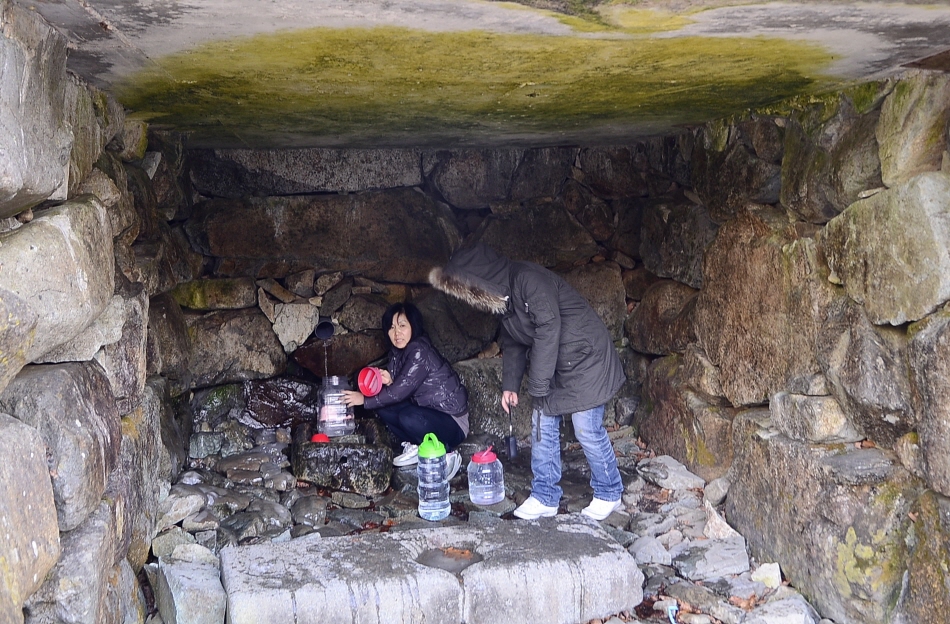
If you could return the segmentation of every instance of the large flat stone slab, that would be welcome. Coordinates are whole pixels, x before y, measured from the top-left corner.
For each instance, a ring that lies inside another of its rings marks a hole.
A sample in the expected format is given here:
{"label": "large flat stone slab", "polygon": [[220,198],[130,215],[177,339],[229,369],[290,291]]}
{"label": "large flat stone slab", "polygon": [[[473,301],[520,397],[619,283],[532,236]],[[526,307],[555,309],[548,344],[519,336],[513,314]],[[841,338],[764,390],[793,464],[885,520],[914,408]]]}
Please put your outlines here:
{"label": "large flat stone slab", "polygon": [[226,548],[221,552],[222,580],[228,595],[229,624],[268,622],[323,623],[329,622],[480,623],[578,623],[632,609],[641,602],[643,577],[632,556],[597,524],[576,514],[535,521],[510,521],[483,527],[464,525],[330,538],[313,535],[286,542]]}

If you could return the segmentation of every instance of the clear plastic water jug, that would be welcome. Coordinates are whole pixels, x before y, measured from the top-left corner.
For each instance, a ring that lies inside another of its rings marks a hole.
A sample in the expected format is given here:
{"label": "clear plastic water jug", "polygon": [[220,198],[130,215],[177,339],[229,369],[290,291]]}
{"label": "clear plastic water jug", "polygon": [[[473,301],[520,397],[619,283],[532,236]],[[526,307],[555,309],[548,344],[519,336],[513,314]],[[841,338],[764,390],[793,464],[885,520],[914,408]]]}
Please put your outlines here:
{"label": "clear plastic water jug", "polygon": [[345,378],[337,376],[328,376],[324,378],[320,404],[318,427],[319,432],[323,433],[330,437],[334,437],[351,434],[355,429],[354,409],[344,403],[344,390],[348,390],[349,386]]}
{"label": "clear plastic water jug", "polygon": [[486,450],[475,453],[467,469],[469,492],[470,499],[474,504],[482,506],[492,505],[501,502],[505,496],[505,492],[503,468],[491,446]]}
{"label": "clear plastic water jug", "polygon": [[417,469],[419,502],[418,507],[419,515],[424,519],[432,521],[438,521],[447,517],[450,513],[449,490],[449,484],[446,478],[446,452],[444,446],[433,433],[429,433],[424,436],[423,442],[418,446],[418,460]]}

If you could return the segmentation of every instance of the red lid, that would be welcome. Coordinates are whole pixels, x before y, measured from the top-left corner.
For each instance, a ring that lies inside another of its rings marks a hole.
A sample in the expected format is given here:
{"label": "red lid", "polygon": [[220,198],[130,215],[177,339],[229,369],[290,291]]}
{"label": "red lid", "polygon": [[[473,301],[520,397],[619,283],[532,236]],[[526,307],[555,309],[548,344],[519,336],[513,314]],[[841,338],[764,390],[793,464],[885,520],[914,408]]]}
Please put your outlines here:
{"label": "red lid", "polygon": [[361,393],[367,396],[375,396],[382,390],[382,378],[380,370],[375,367],[365,367],[360,372],[358,376],[358,386]]}
{"label": "red lid", "polygon": [[311,438],[311,442],[322,443],[326,443],[330,442],[330,438],[326,434],[322,433],[316,433]]}
{"label": "red lid", "polygon": [[490,463],[496,461],[497,457],[496,455],[492,450],[493,446],[489,446],[486,450],[474,453],[472,457],[472,461],[479,464]]}

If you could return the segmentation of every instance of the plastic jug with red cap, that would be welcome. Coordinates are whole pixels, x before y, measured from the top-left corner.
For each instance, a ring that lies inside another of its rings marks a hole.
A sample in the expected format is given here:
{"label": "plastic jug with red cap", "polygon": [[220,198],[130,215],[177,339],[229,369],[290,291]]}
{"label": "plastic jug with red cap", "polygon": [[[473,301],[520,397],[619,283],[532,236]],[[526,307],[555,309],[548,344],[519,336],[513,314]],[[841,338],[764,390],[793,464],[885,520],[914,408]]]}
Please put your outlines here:
{"label": "plastic jug with red cap", "polygon": [[467,469],[470,500],[476,505],[485,506],[491,505],[501,502],[505,496],[504,476],[502,466],[490,445],[486,450],[474,453]]}

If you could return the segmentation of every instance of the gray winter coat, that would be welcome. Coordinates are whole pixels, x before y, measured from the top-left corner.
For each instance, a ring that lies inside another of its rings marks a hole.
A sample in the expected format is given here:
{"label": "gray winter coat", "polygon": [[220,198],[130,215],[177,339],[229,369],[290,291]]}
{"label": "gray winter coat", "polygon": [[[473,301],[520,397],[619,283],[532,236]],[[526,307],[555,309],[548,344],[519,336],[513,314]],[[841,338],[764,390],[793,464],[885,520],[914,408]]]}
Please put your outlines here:
{"label": "gray winter coat", "polygon": [[582,296],[558,275],[534,263],[512,261],[500,256],[489,247],[480,244],[456,252],[445,268],[432,270],[430,281],[435,287],[483,310],[502,315],[500,343],[503,350],[503,390],[517,392],[526,371],[528,391],[535,401],[534,406],[549,415],[568,414],[589,409],[604,404],[617,393],[625,381],[622,365],[605,324]]}

